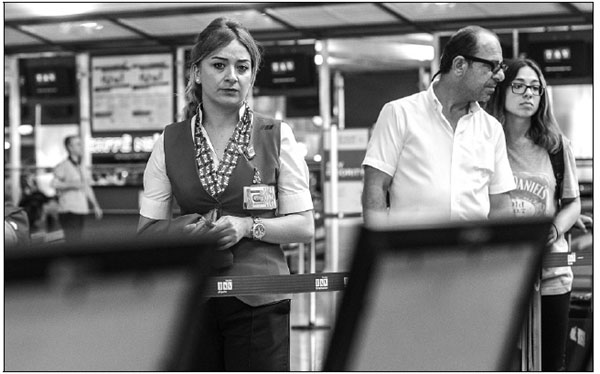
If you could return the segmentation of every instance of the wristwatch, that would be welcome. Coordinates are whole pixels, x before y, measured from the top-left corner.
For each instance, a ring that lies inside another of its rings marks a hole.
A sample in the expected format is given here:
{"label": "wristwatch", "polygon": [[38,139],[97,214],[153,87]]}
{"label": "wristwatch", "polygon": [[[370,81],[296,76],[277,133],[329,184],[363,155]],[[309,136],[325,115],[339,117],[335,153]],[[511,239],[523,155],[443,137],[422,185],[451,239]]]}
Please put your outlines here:
{"label": "wristwatch", "polygon": [[265,227],[262,221],[259,217],[253,217],[253,223],[251,233],[252,231],[252,238],[255,240],[261,240],[265,235]]}

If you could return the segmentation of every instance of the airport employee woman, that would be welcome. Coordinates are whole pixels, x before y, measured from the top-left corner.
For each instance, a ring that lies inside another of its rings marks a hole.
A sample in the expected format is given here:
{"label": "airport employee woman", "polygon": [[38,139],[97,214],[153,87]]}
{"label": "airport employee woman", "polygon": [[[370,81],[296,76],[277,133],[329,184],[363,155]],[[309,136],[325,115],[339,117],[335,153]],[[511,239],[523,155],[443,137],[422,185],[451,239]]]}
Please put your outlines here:
{"label": "airport employee woman", "polygon": [[[160,232],[164,230],[205,239],[215,239],[219,246],[218,255],[212,266],[212,275],[222,276],[290,274],[280,244],[310,241],[314,234],[313,205],[309,189],[308,169],[288,124],[255,114],[246,102],[260,63],[260,53],[254,40],[243,26],[234,20],[219,18],[212,21],[198,36],[191,52],[190,77],[186,92],[193,117],[167,126],[156,143],[145,170],[138,232]],[[264,294],[252,296],[213,298],[206,303],[206,317],[198,334],[202,341],[198,348],[196,366],[190,370],[208,371],[289,371],[290,352],[289,331],[290,300],[281,295]],[[183,216],[171,221],[173,197],[177,200]]]}

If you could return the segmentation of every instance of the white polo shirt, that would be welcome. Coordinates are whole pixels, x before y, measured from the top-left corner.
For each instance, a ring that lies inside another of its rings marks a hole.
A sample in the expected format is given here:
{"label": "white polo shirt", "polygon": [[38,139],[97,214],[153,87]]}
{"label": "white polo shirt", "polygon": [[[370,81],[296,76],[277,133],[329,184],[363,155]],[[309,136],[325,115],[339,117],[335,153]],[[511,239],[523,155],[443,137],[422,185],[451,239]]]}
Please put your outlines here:
{"label": "white polo shirt", "polygon": [[[280,170],[278,180],[278,215],[303,212],[314,209],[309,188],[309,174],[307,165],[299,149],[291,128],[287,123],[281,122]],[[166,172],[164,145],[164,132],[157,140],[144,172],[144,190],[140,200],[140,215],[152,219],[169,219],[171,215],[173,198],[171,184]],[[195,115],[191,121],[190,136],[194,136]],[[214,150],[209,140],[209,145],[214,155]],[[217,157],[213,157],[217,163]],[[206,132],[204,136],[208,139]]]}
{"label": "white polo shirt", "polygon": [[468,220],[487,219],[490,208],[489,195],[504,193],[515,188],[512,172],[507,157],[505,138],[501,124],[475,102],[471,103],[469,112],[459,120],[455,132],[442,113],[442,106],[434,92],[432,83],[428,90],[385,104],[380,113],[367,149],[363,164],[376,168],[393,177],[390,189],[390,213],[400,220],[404,218],[410,222],[417,220]]}

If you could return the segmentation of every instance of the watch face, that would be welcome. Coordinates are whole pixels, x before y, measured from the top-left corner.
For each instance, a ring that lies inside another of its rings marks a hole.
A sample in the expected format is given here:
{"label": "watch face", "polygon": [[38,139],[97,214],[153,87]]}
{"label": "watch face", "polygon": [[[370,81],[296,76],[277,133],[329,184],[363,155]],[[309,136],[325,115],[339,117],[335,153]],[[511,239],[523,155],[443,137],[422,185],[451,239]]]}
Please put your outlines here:
{"label": "watch face", "polygon": [[261,239],[265,234],[265,228],[263,224],[261,223],[256,223],[253,227],[253,235],[255,239]]}

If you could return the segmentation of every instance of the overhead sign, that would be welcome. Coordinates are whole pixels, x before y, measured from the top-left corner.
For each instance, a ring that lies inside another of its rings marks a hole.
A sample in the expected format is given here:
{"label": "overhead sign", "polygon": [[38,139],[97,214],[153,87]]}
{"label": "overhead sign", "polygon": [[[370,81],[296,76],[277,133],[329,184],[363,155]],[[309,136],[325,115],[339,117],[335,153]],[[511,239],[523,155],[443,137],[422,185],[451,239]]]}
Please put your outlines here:
{"label": "overhead sign", "polygon": [[540,42],[536,42],[529,45],[528,50],[528,56],[540,64],[546,78],[559,78],[582,77],[589,76],[591,73],[592,60],[590,51],[591,47],[584,41],[580,40],[560,40],[562,41]]}
{"label": "overhead sign", "polygon": [[314,63],[314,55],[299,53],[292,53],[288,54],[267,54],[264,58],[264,66],[259,70],[256,81],[255,88],[256,93],[260,93],[262,89],[298,88],[315,86],[317,82],[316,77],[316,67]]}
{"label": "overhead sign", "polygon": [[76,72],[72,59],[56,58],[37,59],[37,61],[28,58],[22,62],[21,66],[23,70],[24,86],[24,96],[28,98],[49,98],[74,96],[76,93]]}
{"label": "overhead sign", "polygon": [[147,55],[111,56],[93,57],[91,61],[92,67],[92,128],[94,132],[162,130],[166,125],[173,122],[174,112],[173,58],[171,54],[146,54]]}

